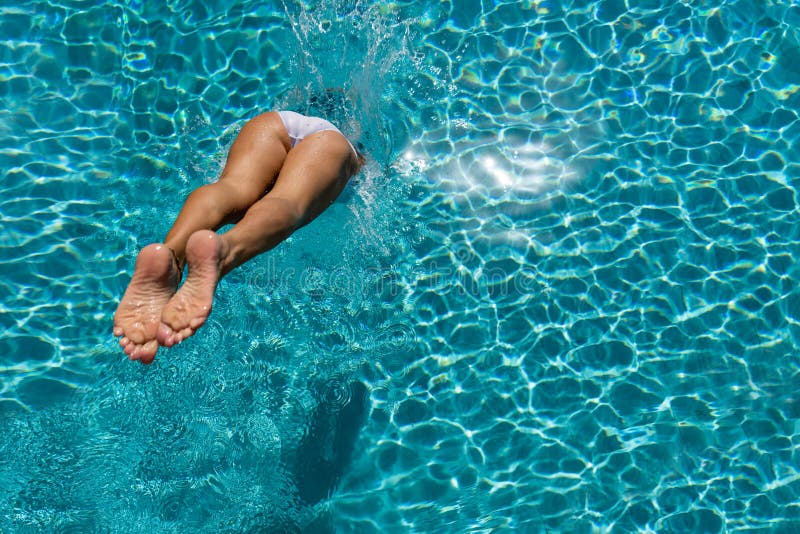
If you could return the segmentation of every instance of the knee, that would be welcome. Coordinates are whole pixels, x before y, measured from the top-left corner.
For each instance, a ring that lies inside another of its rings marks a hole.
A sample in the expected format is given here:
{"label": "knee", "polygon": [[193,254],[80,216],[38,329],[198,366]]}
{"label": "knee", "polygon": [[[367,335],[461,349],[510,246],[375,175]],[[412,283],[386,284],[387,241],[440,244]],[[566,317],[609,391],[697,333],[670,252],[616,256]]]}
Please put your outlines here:
{"label": "knee", "polygon": [[302,213],[294,203],[288,200],[277,197],[267,197],[257,205],[258,209],[263,211],[269,222],[270,227],[277,233],[283,236],[284,238],[290,235],[298,228],[302,225]]}
{"label": "knee", "polygon": [[216,195],[212,186],[213,184],[206,184],[193,190],[188,196],[187,202],[192,202],[201,205],[206,210],[213,210],[217,204],[216,199]]}
{"label": "knee", "polygon": [[245,188],[235,187],[224,181],[220,181],[213,183],[204,185],[193,191],[190,196],[194,197],[201,202],[209,210],[218,211],[225,215],[232,213],[245,211],[258,200],[263,193],[262,191],[249,191]]}

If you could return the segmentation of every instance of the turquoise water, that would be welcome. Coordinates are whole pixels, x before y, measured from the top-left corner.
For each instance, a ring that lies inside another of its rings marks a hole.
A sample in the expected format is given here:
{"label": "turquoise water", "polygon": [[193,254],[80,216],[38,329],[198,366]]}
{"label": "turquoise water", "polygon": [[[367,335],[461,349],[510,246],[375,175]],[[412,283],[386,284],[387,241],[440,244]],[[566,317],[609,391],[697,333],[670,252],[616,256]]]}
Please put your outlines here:
{"label": "turquoise water", "polygon": [[[800,530],[800,325],[798,185],[800,181],[800,8],[791,2],[642,0],[487,2],[228,2],[216,1],[116,2],[54,0],[0,5],[0,532],[627,532],[794,532]],[[336,121],[371,157],[367,167],[325,215],[276,250],[232,273],[220,286],[211,320],[192,340],[159,355],[150,368],[127,362],[111,335],[111,316],[131,274],[137,249],[162,238],[190,189],[215,179],[238,128],[261,109],[305,107],[309,93],[342,86],[350,99]]]}

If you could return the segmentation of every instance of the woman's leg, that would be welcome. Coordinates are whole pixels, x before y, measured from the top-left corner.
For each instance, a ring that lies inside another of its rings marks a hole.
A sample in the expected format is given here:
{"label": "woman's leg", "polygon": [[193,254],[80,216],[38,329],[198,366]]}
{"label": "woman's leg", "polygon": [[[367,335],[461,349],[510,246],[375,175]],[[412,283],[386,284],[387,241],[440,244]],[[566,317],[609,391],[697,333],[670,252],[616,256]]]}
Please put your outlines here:
{"label": "woman's leg", "polygon": [[186,242],[195,231],[203,229],[217,230],[223,225],[237,222],[252,205],[265,195],[275,182],[290,149],[290,138],[277,112],[268,112],[253,118],[244,125],[230,149],[224,169],[218,181],[198,188],[191,193],[165,239],[165,244],[174,251],[177,258],[182,264]]}
{"label": "woman's leg", "polygon": [[163,309],[157,338],[162,345],[171,346],[192,335],[206,320],[210,312],[216,285],[221,277],[246,261],[276,246],[298,228],[310,222],[334,201],[358,166],[358,162],[348,142],[339,132],[323,131],[309,136],[290,151],[271,191],[248,209],[241,220],[227,233],[220,235],[210,231],[197,231],[190,237],[186,250],[189,272],[186,282]]}
{"label": "woman's leg", "polygon": [[186,244],[192,234],[201,229],[215,230],[227,223],[236,221],[271,188],[286,158],[290,145],[289,137],[278,114],[271,112],[257,116],[245,124],[230,149],[225,167],[219,181],[200,187],[190,194],[165,240],[165,244],[152,244],[142,249],[137,259],[134,274],[114,316],[114,335],[121,336],[120,344],[131,359],[138,359],[144,363],[151,363],[158,348],[157,335],[163,307],[174,295],[185,259]]}

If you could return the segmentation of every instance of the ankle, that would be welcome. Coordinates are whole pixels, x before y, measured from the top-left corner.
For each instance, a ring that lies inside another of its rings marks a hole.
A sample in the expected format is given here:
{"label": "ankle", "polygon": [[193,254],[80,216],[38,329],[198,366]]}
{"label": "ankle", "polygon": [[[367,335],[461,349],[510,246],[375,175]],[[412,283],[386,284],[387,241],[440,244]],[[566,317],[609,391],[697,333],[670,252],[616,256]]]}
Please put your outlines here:
{"label": "ankle", "polygon": [[177,251],[173,248],[165,244],[165,247],[170,251],[172,258],[173,265],[178,278],[178,283],[182,278],[183,273],[186,263],[186,259],[184,254],[179,255]]}
{"label": "ankle", "polygon": [[225,275],[243,263],[243,250],[232,243],[226,236],[226,234],[222,234],[220,237],[220,248],[219,265],[221,276]]}

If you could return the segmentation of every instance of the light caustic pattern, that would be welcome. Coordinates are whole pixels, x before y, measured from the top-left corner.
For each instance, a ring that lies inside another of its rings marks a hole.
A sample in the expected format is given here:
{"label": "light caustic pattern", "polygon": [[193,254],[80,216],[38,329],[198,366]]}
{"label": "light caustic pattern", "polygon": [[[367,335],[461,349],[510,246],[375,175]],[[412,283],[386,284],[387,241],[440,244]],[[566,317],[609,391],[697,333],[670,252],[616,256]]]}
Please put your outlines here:
{"label": "light caustic pattern", "polygon": [[[328,34],[313,36],[302,3],[220,2],[113,3],[37,2],[32,7],[0,9],[0,160],[4,173],[0,206],[0,259],[3,263],[0,356],[0,531],[249,531],[292,531],[315,523],[323,528],[333,520],[323,504],[340,476],[364,410],[365,390],[355,371],[385,352],[408,350],[413,335],[408,319],[393,307],[392,267],[406,240],[394,206],[407,188],[390,188],[375,159],[326,215],[274,253],[230,275],[221,286],[213,314],[192,346],[160,353],[156,365],[145,370],[126,362],[110,332],[112,314],[129,278],[136,251],[144,244],[162,239],[189,189],[216,179],[236,131],[249,116],[274,107],[303,108],[309,93],[326,89],[330,74],[352,63],[313,62],[304,54],[308,47],[347,41],[352,49],[375,57],[368,84],[342,86],[351,107],[338,109],[341,128],[358,139],[358,123],[369,129],[360,136],[368,153],[386,159],[386,135],[377,121],[362,120],[366,102],[378,107],[381,90],[400,54],[406,23],[378,7],[323,5],[309,13],[326,24]],[[353,33],[362,26],[382,30],[383,34]],[[366,204],[380,190],[385,205]]]}
{"label": "light caustic pattern", "polygon": [[382,369],[384,379],[373,384],[373,414],[360,441],[365,450],[333,501],[351,531],[381,530],[386,523],[418,532],[588,530],[718,532],[748,528],[796,529],[800,478],[797,470],[798,356],[800,305],[794,256],[798,251],[798,72],[792,60],[799,49],[800,10],[788,3],[731,2],[720,8],[683,2],[540,2],[455,6],[430,25],[417,50],[427,66],[396,104],[409,119],[407,144],[398,151],[393,170],[414,184],[412,199],[420,233],[414,244],[415,262],[403,279],[406,311],[413,316],[419,348],[412,362]]}
{"label": "light caustic pattern", "polygon": [[[788,2],[571,1],[518,2],[296,2],[36,3],[36,10],[0,7],[0,162],[6,171],[2,185],[0,399],[0,530],[258,531],[416,532],[661,531],[711,532],[798,528],[797,388],[800,341],[798,172],[800,10]],[[363,142],[373,161],[323,217],[261,260],[234,272],[221,286],[211,320],[192,342],[160,355],[152,368],[130,367],[100,324],[112,314],[138,246],[161,238],[188,189],[214,179],[237,128],[258,108],[303,107],[309,94],[340,85],[349,105],[339,111],[342,129]]]}

